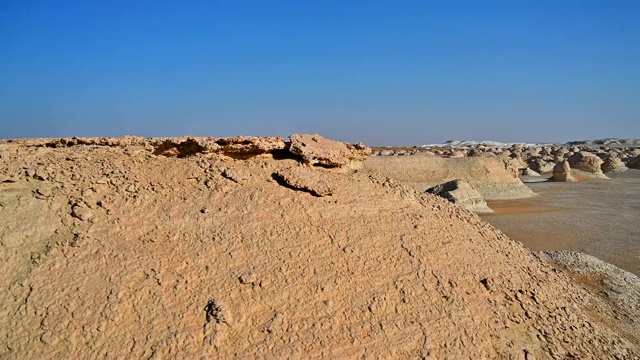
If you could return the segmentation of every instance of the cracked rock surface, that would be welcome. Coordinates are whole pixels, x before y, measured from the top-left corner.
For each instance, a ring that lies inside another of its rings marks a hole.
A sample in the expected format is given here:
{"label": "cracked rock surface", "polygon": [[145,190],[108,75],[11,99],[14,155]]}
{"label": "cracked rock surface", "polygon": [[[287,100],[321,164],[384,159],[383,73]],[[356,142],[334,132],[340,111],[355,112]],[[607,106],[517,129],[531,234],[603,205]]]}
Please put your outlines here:
{"label": "cracked rock surface", "polygon": [[[608,300],[574,280],[567,271],[553,267],[476,216],[440,198],[404,186],[384,175],[301,166],[302,160],[248,144],[250,156],[231,156],[215,146],[235,146],[214,141],[125,138],[86,143],[42,140],[0,143],[0,330],[0,359],[54,358],[315,358],[319,357],[412,358],[639,358],[640,348],[632,318],[615,319]],[[284,186],[273,178],[274,173],[290,168],[307,184]],[[318,197],[297,187],[320,190],[321,183],[332,187],[331,196]],[[237,169],[239,173],[237,182],[224,177],[221,169]],[[167,144],[160,153],[154,144]]]}

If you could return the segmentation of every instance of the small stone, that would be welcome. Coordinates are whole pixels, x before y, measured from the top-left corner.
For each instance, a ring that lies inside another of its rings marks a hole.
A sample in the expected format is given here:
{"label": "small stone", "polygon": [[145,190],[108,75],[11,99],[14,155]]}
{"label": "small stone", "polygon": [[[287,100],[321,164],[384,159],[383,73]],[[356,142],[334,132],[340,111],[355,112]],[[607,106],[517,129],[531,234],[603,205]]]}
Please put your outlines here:
{"label": "small stone", "polygon": [[224,170],[221,174],[222,176],[239,184],[241,184],[245,182],[249,179],[250,176],[251,175],[239,169],[229,168]]}
{"label": "small stone", "polygon": [[257,280],[257,276],[255,273],[251,272],[251,273],[244,274],[239,277],[239,280],[241,284],[255,284]]}
{"label": "small stone", "polygon": [[51,196],[51,191],[50,189],[42,188],[38,188],[35,193],[35,197],[39,199],[44,199],[50,196]]}
{"label": "small stone", "polygon": [[90,220],[93,216],[93,212],[88,208],[81,204],[77,203],[72,206],[71,213],[72,216],[81,220],[84,221]]}

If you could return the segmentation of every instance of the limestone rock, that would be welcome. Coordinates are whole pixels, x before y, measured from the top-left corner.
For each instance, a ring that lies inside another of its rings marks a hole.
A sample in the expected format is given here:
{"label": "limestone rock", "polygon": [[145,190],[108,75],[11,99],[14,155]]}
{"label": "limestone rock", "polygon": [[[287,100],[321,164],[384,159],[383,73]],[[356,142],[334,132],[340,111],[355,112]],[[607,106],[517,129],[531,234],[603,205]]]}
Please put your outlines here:
{"label": "limestone rock", "polygon": [[220,146],[218,152],[228,155],[240,154],[251,155],[257,155],[271,152],[277,150],[284,150],[286,146],[284,139],[280,137],[265,137],[243,136],[239,136],[237,137],[217,139],[215,143]]}
{"label": "limestone rock", "polygon": [[540,176],[540,173],[539,173],[535,171],[530,168],[528,168],[523,171],[522,175],[527,176]]}
{"label": "limestone rock", "polygon": [[571,174],[571,168],[567,160],[564,160],[555,165],[553,172],[553,181],[560,182],[573,182],[577,181]]}
{"label": "limestone rock", "polygon": [[601,166],[602,171],[606,173],[613,172],[622,172],[627,170],[628,169],[620,158],[611,156],[606,158],[605,158]]}
{"label": "limestone rock", "polygon": [[591,153],[582,151],[575,153],[568,158],[569,165],[574,169],[581,170],[589,173],[600,174],[602,173],[601,164],[604,162],[599,157]]}
{"label": "limestone rock", "polygon": [[466,209],[477,212],[492,212],[493,210],[489,208],[486,202],[482,197],[480,193],[467,182],[459,179],[456,179],[445,183],[437,185],[426,190],[426,192],[435,195],[442,197],[453,203],[458,205]]}
{"label": "limestone rock", "polygon": [[221,174],[222,176],[239,184],[241,184],[245,182],[249,179],[250,175],[250,174],[240,169],[236,168],[228,168],[223,170]]}
{"label": "limestone rock", "polygon": [[94,216],[92,211],[85,204],[81,203],[75,203],[71,208],[71,215],[74,217],[83,221],[87,221],[91,219]]}
{"label": "limestone rock", "polygon": [[346,165],[355,160],[363,160],[371,154],[371,150],[361,143],[354,145],[327,139],[319,135],[297,134],[290,135],[290,152],[301,157],[306,164],[315,165],[320,165],[330,167],[340,167]]}
{"label": "limestone rock", "polygon": [[[299,165],[300,158],[286,151],[246,161],[226,156],[221,151],[245,144],[219,144],[218,139],[180,138],[170,157],[153,155],[155,140],[144,139],[136,151],[104,145],[17,146],[0,153],[0,173],[16,179],[16,183],[0,183],[0,289],[1,338],[0,359],[94,358],[278,358],[295,357],[456,359],[461,358],[523,358],[638,359],[640,354],[637,305],[628,314],[616,312],[601,293],[574,281],[561,268],[555,269],[479,217],[439,197],[423,193],[425,188],[454,179],[465,179],[483,195],[531,195],[501,158],[479,157],[453,159],[422,156],[373,157],[387,176],[366,169],[349,173]],[[282,177],[267,182],[276,171],[321,193],[321,185],[334,189],[332,197],[316,198],[303,191],[293,191]],[[235,186],[218,174],[225,168],[240,169],[250,175],[243,186]],[[43,169],[56,183],[42,182],[26,177],[25,169]],[[71,217],[71,204],[79,204],[75,215],[84,217],[80,209],[91,210],[94,216],[85,222]],[[33,192],[50,188],[52,195],[39,200]],[[135,194],[123,190],[131,183],[137,184]]]}
{"label": "limestone rock", "polygon": [[639,155],[627,162],[626,165],[630,168],[636,169],[640,169],[640,155]]}
{"label": "limestone rock", "polygon": [[314,195],[321,197],[331,195],[334,191],[329,184],[328,178],[321,173],[304,166],[281,169],[275,172],[274,176],[288,186],[295,189],[306,191]]}
{"label": "limestone rock", "polygon": [[530,169],[536,172],[541,174],[544,173],[552,172],[555,166],[555,163],[548,161],[546,161],[540,158],[532,158],[534,159],[529,159],[527,163],[528,163]]}
{"label": "limestone rock", "polygon": [[509,165],[514,168],[517,169],[518,173],[522,173],[523,171],[529,167],[523,160],[523,159],[519,157],[515,157],[509,160]]}
{"label": "limestone rock", "polygon": [[519,179],[517,169],[505,159],[496,156],[466,157],[462,158],[440,157],[423,157],[377,157],[367,159],[364,163],[364,171],[382,175],[396,180],[421,192],[426,189],[454,179],[460,179],[469,183],[487,200],[501,200],[523,198],[535,196],[534,192]]}

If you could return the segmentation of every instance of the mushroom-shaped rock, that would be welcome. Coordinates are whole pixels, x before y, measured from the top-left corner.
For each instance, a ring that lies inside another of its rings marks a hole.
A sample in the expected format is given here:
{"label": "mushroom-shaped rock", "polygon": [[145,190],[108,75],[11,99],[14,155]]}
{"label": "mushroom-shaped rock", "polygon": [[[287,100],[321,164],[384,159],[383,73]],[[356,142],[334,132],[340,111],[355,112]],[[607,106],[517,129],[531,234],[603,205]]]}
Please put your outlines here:
{"label": "mushroom-shaped rock", "polygon": [[613,172],[622,172],[628,170],[628,168],[621,159],[615,156],[611,156],[606,158],[605,158],[601,166],[602,171],[606,173]]}
{"label": "mushroom-shaped rock", "polygon": [[552,172],[555,166],[555,163],[548,161],[546,161],[540,158],[531,158],[533,159],[529,159],[528,164],[530,169],[536,172],[541,174],[544,173]]}
{"label": "mushroom-shaped rock", "polygon": [[442,184],[437,185],[426,190],[426,192],[435,195],[442,197],[455,204],[465,209],[477,212],[494,212],[487,204],[479,192],[464,180],[456,179]]}
{"label": "mushroom-shaped rock", "polygon": [[597,155],[587,152],[576,152],[567,159],[571,168],[583,171],[589,173],[598,174],[602,173],[601,165],[603,161]]}
{"label": "mushroom-shaped rock", "polygon": [[327,139],[319,135],[297,134],[290,135],[290,152],[301,157],[305,163],[312,165],[318,164],[329,167],[340,167],[346,165],[355,160],[363,160],[371,154],[371,149],[361,143],[353,145],[337,141]]}
{"label": "mushroom-shaped rock", "polygon": [[571,168],[568,161],[564,160],[555,165],[553,172],[553,181],[560,182],[572,182],[577,181],[571,174]]}

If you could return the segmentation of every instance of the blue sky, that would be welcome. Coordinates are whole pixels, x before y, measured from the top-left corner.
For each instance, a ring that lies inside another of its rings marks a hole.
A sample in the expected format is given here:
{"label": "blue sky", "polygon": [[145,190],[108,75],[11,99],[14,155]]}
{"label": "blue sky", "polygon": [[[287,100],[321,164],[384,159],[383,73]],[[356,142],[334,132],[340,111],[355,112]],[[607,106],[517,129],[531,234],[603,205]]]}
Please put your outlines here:
{"label": "blue sky", "polygon": [[179,136],[288,135],[295,132],[314,133],[346,141],[363,141],[373,145],[416,145],[454,139],[512,141],[557,141],[609,137],[640,137],[640,1],[329,1],[46,1],[0,0],[0,137],[118,136],[128,134],[147,136]]}

